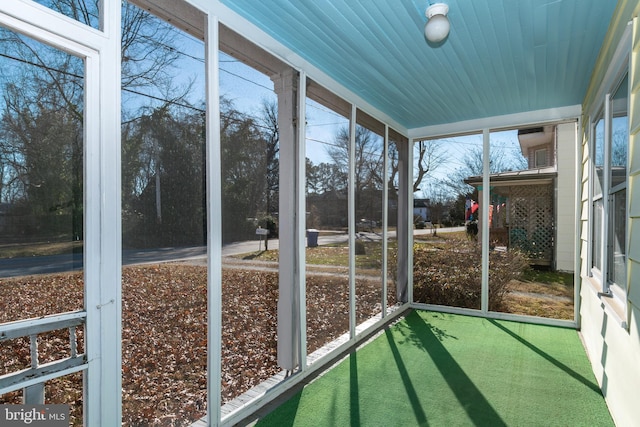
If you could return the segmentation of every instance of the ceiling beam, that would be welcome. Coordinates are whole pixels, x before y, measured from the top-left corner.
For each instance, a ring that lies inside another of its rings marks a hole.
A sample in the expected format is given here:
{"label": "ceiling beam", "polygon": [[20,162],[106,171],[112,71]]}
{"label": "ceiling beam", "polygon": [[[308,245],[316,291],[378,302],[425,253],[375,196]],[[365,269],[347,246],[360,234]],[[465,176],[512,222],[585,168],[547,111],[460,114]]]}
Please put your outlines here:
{"label": "ceiling beam", "polygon": [[220,50],[239,60],[249,66],[270,77],[281,73],[287,69],[291,68],[290,66],[248,40],[226,26],[222,24],[219,25],[220,43]]}
{"label": "ceiling beam", "polygon": [[447,136],[480,133],[485,129],[493,131],[511,129],[536,124],[540,124],[572,120],[578,119],[582,112],[581,104],[563,107],[555,108],[503,115],[446,124],[429,126],[411,129],[407,132],[409,137],[415,139],[428,139],[439,138]]}
{"label": "ceiling beam", "polygon": [[127,0],[131,3],[168,22],[198,39],[204,40],[206,17],[205,13],[188,3],[183,1],[167,0]]}

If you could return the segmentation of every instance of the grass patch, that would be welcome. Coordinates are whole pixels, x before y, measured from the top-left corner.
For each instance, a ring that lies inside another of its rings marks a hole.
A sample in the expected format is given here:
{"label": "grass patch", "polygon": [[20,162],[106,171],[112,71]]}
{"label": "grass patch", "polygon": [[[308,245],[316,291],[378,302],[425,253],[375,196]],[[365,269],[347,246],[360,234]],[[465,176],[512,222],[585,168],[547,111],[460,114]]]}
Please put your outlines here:
{"label": "grass patch", "polygon": [[574,296],[574,289],[572,285],[567,285],[551,282],[553,283],[547,283],[539,281],[532,281],[519,280],[511,282],[510,289],[513,291],[547,295],[557,297],[563,297],[572,299]]}
{"label": "grass patch", "polygon": [[430,231],[427,233],[418,234],[414,234],[414,241],[424,242],[435,241],[465,241],[470,240],[466,232],[464,231],[449,232],[445,232],[437,233],[437,229],[435,235]]}
{"label": "grass patch", "polygon": [[568,320],[573,320],[574,316],[574,305],[572,300],[562,300],[541,296],[524,295],[517,293],[510,293],[503,303],[504,307],[504,312],[516,314]]}
{"label": "grass patch", "polygon": [[47,241],[45,242],[13,243],[5,244],[0,244],[0,258],[11,258],[22,257],[43,256],[56,255],[72,253],[82,253],[83,241]]}
{"label": "grass patch", "polygon": [[525,271],[523,276],[523,280],[534,282],[539,282],[558,286],[573,287],[574,276],[573,273],[557,272],[549,270],[543,269],[532,268]]}
{"label": "grass patch", "polygon": [[[313,265],[321,265],[349,267],[349,249],[347,243],[335,244],[306,248],[306,263]],[[361,255],[356,255],[356,267],[363,269],[378,269],[382,268],[382,241],[375,242],[362,242],[365,254]],[[251,260],[277,262],[279,257],[279,250],[270,250],[237,255],[236,258],[247,260]],[[397,248],[397,243],[391,240],[388,244],[389,249]]]}
{"label": "grass patch", "polygon": [[505,303],[505,310],[510,313],[570,320],[574,319],[574,297],[573,274],[531,268],[525,270],[521,279],[512,281],[509,285],[509,295]]}

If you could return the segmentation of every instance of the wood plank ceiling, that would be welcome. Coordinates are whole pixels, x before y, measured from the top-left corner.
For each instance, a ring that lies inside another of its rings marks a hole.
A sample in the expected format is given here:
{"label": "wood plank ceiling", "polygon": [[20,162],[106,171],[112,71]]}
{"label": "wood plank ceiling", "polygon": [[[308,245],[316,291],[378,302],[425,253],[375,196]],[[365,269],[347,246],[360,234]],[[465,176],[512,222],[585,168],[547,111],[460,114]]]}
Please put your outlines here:
{"label": "wood plank ceiling", "polygon": [[502,115],[581,104],[590,76],[616,4],[615,0],[447,0],[451,30],[448,39],[439,46],[429,46],[424,36],[426,0],[338,0],[290,1],[220,0],[227,6],[258,26],[293,51],[408,129]]}

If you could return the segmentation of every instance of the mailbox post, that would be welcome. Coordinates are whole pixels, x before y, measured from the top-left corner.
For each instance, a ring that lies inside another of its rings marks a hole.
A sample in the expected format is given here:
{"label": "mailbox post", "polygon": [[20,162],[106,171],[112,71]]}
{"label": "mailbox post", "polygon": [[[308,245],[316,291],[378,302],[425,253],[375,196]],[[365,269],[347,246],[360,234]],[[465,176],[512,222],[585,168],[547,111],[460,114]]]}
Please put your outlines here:
{"label": "mailbox post", "polygon": [[263,236],[264,236],[265,242],[265,251],[269,250],[268,249],[268,238],[269,230],[267,229],[263,229],[263,228],[259,226],[256,230],[256,235],[260,236],[259,237],[259,246],[258,251],[262,250],[261,249],[261,245]]}

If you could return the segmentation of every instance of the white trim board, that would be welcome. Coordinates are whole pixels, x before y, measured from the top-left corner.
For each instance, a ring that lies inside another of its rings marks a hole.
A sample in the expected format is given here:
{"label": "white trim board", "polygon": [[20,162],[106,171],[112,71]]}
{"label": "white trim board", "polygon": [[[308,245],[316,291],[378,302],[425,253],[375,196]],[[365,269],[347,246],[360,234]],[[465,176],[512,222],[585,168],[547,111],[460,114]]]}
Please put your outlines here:
{"label": "white trim board", "polygon": [[495,130],[509,128],[513,128],[534,123],[557,122],[557,121],[574,120],[580,116],[582,112],[582,105],[574,105],[570,106],[497,116],[445,124],[408,129],[409,137],[415,139],[422,139],[452,135],[456,135],[476,133],[480,133],[485,129]]}

